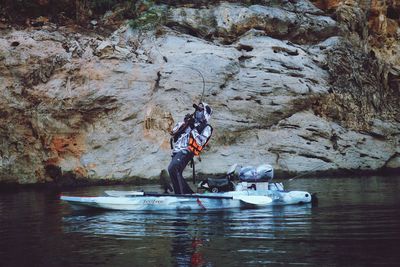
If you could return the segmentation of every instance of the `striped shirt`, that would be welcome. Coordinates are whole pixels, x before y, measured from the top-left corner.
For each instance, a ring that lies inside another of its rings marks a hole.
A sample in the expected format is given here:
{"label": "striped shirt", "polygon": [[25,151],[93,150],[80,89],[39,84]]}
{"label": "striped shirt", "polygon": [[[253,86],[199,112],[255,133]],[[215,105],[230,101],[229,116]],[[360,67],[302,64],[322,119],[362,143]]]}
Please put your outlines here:
{"label": "striped shirt", "polygon": [[[200,146],[204,146],[208,139],[211,135],[212,131],[210,126],[208,124],[203,130],[200,134],[196,128],[192,129],[191,127],[187,127],[184,133],[182,133],[178,140],[175,142],[173,148],[172,153],[176,153],[180,151],[186,150],[188,151],[189,138],[191,134],[192,136]],[[181,124],[177,124],[174,129],[177,127],[179,128]],[[196,123],[195,125],[196,127],[200,124]]]}

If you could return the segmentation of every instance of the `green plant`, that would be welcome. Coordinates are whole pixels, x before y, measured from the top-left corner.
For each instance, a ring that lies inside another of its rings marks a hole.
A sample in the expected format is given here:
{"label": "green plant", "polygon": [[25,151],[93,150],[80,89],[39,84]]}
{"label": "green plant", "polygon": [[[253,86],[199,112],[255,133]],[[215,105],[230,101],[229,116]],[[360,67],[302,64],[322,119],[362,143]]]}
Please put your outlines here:
{"label": "green plant", "polygon": [[162,7],[158,6],[155,6],[150,8],[146,11],[140,14],[139,14],[137,18],[132,20],[129,22],[129,26],[135,29],[150,29],[155,27],[163,23],[165,15],[165,11]]}

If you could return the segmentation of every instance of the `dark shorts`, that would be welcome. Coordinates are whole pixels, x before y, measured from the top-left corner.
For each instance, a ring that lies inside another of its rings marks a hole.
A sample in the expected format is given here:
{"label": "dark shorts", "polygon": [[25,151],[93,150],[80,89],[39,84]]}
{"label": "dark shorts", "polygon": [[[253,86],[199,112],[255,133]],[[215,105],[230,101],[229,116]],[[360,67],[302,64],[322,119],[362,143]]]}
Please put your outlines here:
{"label": "dark shorts", "polygon": [[182,173],[185,168],[189,162],[193,159],[194,155],[192,152],[185,150],[173,154],[172,159],[168,167],[168,170],[174,190],[175,194],[189,194],[193,193],[193,191],[189,186],[182,175]]}

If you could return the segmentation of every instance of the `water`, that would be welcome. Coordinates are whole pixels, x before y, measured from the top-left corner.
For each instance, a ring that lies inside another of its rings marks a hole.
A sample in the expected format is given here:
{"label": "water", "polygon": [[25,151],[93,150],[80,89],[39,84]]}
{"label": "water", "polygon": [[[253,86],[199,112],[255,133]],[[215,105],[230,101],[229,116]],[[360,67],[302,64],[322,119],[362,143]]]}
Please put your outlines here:
{"label": "water", "polygon": [[[58,199],[59,192],[39,190],[26,190],[0,194],[0,266],[268,266],[305,266],[398,266],[400,262],[400,176],[394,177],[371,177],[316,179],[296,179],[286,185],[287,189],[305,190],[318,193],[319,199],[318,208],[307,205],[277,207],[254,210],[238,210],[190,213],[180,212],[164,212],[156,214],[112,211],[76,213]],[[64,193],[79,195],[100,195],[105,189],[124,190],[138,189],[131,186],[81,188]],[[158,190],[156,186],[147,186],[146,190]]]}

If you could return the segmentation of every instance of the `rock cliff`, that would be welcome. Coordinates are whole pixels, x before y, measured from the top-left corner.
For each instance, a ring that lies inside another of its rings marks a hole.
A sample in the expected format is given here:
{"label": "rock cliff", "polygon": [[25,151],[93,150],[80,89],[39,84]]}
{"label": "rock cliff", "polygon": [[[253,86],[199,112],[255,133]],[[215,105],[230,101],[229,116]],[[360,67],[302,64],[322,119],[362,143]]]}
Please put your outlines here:
{"label": "rock cliff", "polygon": [[[169,129],[191,111],[191,105],[201,99],[204,78],[204,100],[214,108],[212,123],[215,130],[213,139],[196,170],[208,174],[222,173],[233,163],[248,165],[271,163],[277,170],[294,173],[316,170],[329,172],[350,171],[375,171],[383,168],[400,169],[400,106],[400,56],[399,3],[390,0],[379,6],[380,1],[316,1],[232,1],[193,5],[178,3],[167,6],[160,0],[153,8],[159,19],[144,27],[138,26],[137,21],[123,24],[110,34],[71,26],[61,26],[46,22],[36,27],[0,27],[0,182],[33,183],[50,182],[66,176],[79,180],[122,179],[132,177],[155,178],[169,163]],[[90,25],[96,29],[97,20]]]}

